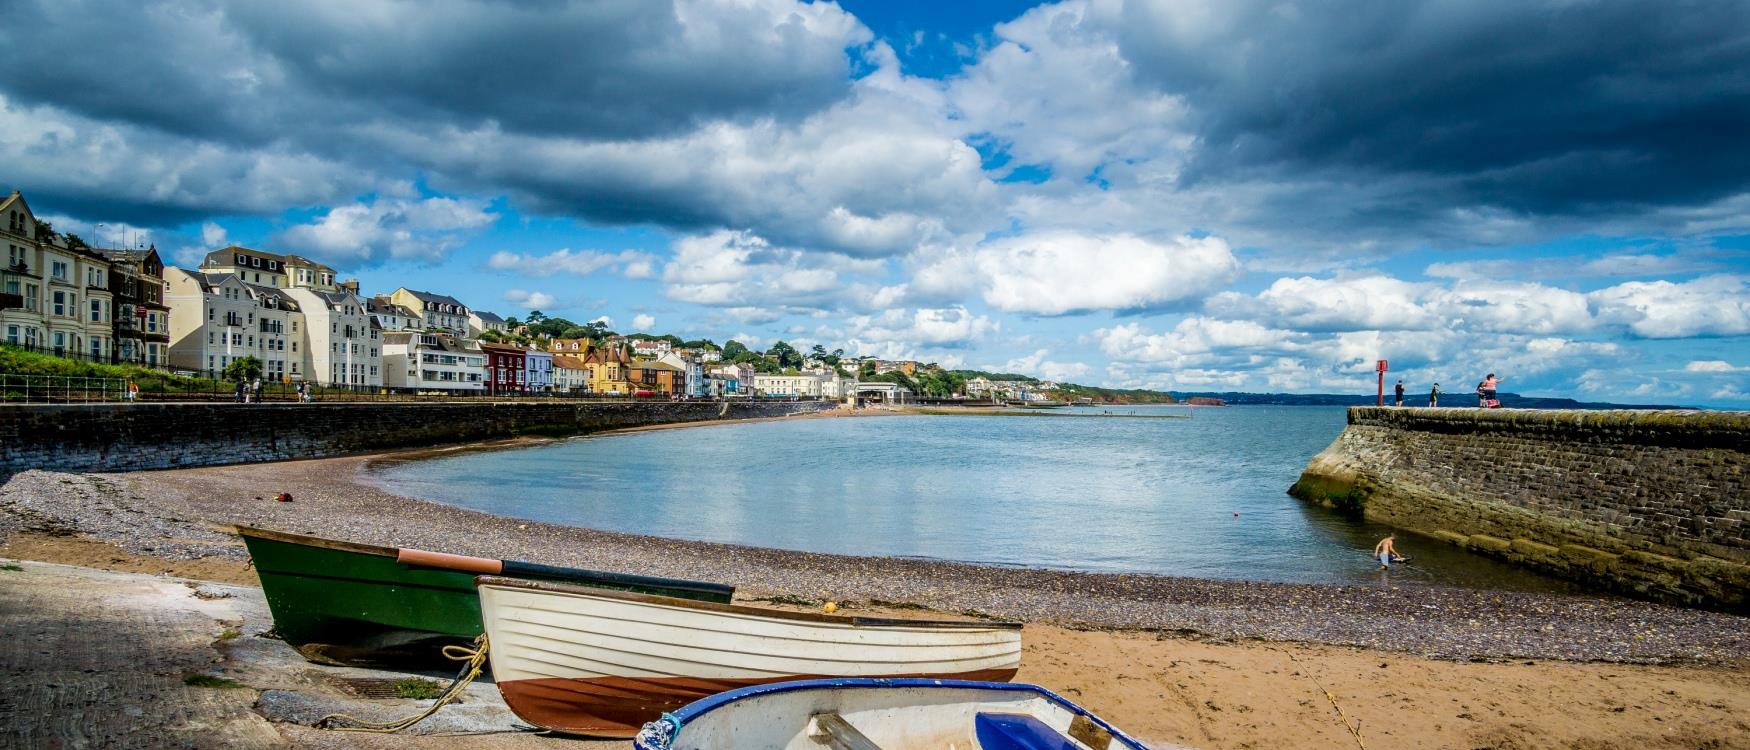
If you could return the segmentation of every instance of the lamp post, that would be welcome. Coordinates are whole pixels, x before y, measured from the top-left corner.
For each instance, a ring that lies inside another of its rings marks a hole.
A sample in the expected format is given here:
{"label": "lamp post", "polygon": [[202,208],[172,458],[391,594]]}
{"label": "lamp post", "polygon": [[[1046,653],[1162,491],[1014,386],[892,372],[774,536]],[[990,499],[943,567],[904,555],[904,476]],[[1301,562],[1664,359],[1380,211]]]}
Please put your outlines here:
{"label": "lamp post", "polygon": [[1383,383],[1384,377],[1388,369],[1388,360],[1382,359],[1376,361],[1376,370],[1378,377],[1378,385],[1377,406],[1383,407]]}

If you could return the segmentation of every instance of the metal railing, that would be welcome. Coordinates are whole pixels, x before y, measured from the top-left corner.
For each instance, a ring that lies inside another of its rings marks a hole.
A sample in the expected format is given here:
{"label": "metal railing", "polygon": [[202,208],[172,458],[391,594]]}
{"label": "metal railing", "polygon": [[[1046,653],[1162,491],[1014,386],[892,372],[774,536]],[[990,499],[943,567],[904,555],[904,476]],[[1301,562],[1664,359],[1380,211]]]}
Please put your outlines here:
{"label": "metal railing", "polygon": [[70,376],[8,374],[0,373],[0,400],[11,402],[33,402],[78,403],[119,401],[126,397],[126,380],[121,378]]}

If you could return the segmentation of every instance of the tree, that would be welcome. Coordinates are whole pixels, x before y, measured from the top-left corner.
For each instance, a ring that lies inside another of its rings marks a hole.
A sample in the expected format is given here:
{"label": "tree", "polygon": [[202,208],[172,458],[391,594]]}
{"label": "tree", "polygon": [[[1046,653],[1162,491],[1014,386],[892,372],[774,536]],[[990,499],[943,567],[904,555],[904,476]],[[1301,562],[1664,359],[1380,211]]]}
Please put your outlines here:
{"label": "tree", "polygon": [[90,247],[78,234],[67,233],[64,237],[66,246],[71,249],[85,249]]}
{"label": "tree", "polygon": [[543,321],[547,319],[547,316],[539,310],[531,310],[526,319],[526,323],[533,325]]}
{"label": "tree", "polygon": [[228,380],[247,382],[260,377],[263,372],[263,362],[255,356],[246,356],[235,360],[224,369],[223,376]]}
{"label": "tree", "polygon": [[573,326],[564,330],[559,336],[559,338],[568,339],[585,339],[590,338],[591,329],[580,326]]}
{"label": "tree", "polygon": [[801,368],[802,364],[801,354],[791,345],[783,341],[778,341],[766,352],[767,356],[775,358],[780,368],[789,367]]}
{"label": "tree", "polygon": [[59,235],[53,228],[50,222],[38,219],[36,229],[36,235],[35,239],[39,240],[54,241]]}
{"label": "tree", "polygon": [[723,359],[733,362],[738,361],[741,356],[749,352],[748,348],[739,341],[731,339],[724,344],[722,351],[722,355]]}

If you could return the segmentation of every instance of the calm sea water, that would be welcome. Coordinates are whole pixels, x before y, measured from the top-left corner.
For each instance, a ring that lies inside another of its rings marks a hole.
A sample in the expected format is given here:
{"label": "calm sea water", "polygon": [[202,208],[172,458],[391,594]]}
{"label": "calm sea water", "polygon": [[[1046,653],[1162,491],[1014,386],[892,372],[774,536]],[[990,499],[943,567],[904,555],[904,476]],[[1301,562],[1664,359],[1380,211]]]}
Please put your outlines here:
{"label": "calm sea water", "polygon": [[1002,565],[1281,581],[1445,584],[1520,590],[1552,590],[1562,584],[1430,542],[1400,537],[1400,549],[1415,559],[1382,578],[1367,553],[1387,529],[1302,503],[1284,494],[1310,458],[1329,444],[1345,425],[1342,408],[1249,406],[1220,408],[1136,407],[1061,410],[1052,413],[1185,415],[1185,420],[1022,416],[912,416],[763,422],[589,437],[535,447],[475,452],[388,465],[377,476],[392,491],[500,515],[642,534],[842,554],[911,556]]}

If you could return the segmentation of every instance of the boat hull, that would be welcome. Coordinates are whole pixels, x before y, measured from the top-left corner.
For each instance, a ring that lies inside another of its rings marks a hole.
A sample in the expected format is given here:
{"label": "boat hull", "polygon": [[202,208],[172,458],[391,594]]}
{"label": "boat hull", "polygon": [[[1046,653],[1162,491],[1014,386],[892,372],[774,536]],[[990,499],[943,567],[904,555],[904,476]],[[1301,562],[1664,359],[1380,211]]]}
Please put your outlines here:
{"label": "boat hull", "polygon": [[312,662],[332,664],[417,667],[447,665],[440,652],[443,645],[468,643],[482,631],[480,608],[471,573],[415,568],[398,564],[391,549],[337,543],[321,546],[245,532],[243,536],[273,616],[277,634]]}
{"label": "boat hull", "polygon": [[[400,550],[241,527],[239,531],[250,553],[275,622],[275,632],[310,661],[327,664],[449,669],[455,666],[440,653],[445,645],[469,645],[484,629],[474,573],[403,564],[396,559]],[[590,581],[590,585],[666,594],[668,589],[620,586],[604,581]],[[593,575],[598,572],[552,568],[558,574]],[[696,593],[726,602],[728,594]],[[543,568],[521,563],[524,568]]]}
{"label": "boat hull", "polygon": [[644,723],[701,698],[742,687],[814,677],[879,677],[922,676],[1003,681],[1013,678],[1020,660],[1020,628],[1013,624],[877,620],[709,604],[483,577],[479,589],[495,679],[509,707],[523,720],[554,731],[608,737],[631,737]]}

